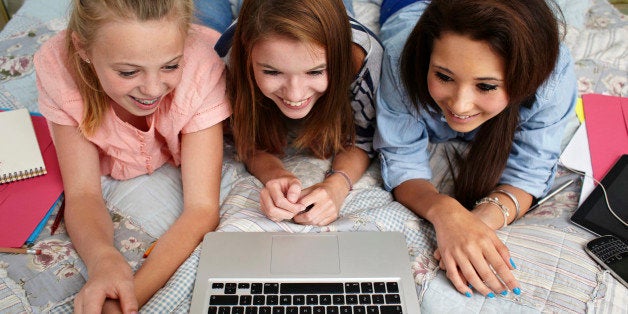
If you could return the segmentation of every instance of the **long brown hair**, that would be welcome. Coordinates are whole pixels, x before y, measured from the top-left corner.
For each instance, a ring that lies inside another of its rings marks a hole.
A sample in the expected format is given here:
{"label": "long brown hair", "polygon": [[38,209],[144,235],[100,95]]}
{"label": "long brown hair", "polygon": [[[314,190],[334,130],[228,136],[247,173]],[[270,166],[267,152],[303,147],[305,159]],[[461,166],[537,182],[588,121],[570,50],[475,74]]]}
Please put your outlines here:
{"label": "long brown hair", "polygon": [[163,18],[170,18],[179,22],[182,34],[186,34],[193,16],[193,0],[74,0],[66,35],[66,44],[68,51],[68,61],[69,67],[74,77],[83,100],[85,107],[80,129],[86,135],[91,135],[100,124],[109,106],[109,98],[103,90],[98,78],[91,64],[82,59],[72,39],[73,34],[78,37],[82,49],[88,52],[98,35],[98,31],[102,25],[116,19],[131,19],[143,21],[159,20]]}
{"label": "long brown hair", "polygon": [[428,106],[438,111],[439,107],[430,95],[427,86],[428,71],[434,40],[447,31],[469,37],[474,40],[487,42],[493,51],[503,59],[505,66],[505,86],[509,99],[509,104],[501,113],[481,125],[472,142],[466,156],[456,156],[458,169],[454,182],[454,195],[466,208],[472,208],[475,201],[489,193],[497,185],[506,165],[519,121],[519,107],[524,106],[531,106],[535,99],[535,92],[549,76],[554,68],[558,58],[560,37],[559,24],[554,12],[561,13],[557,6],[553,10],[545,0],[433,0],[428,6],[410,35],[402,52],[400,70],[403,83],[415,106]]}
{"label": "long brown hair", "polygon": [[280,155],[284,153],[284,149],[287,144],[287,132],[282,113],[270,98],[265,97],[257,86],[253,73],[251,53],[256,43],[272,36],[280,36],[323,47],[326,53],[328,88],[312,110],[304,119],[304,126],[293,145],[300,149],[308,149],[317,157],[324,158],[343,149],[344,145],[354,142],[355,132],[349,96],[349,88],[353,77],[351,51],[351,28],[342,0],[245,0],[240,11],[229,58],[228,85],[234,112],[231,119],[235,143],[239,159],[246,161],[253,156],[255,150],[261,150]]}

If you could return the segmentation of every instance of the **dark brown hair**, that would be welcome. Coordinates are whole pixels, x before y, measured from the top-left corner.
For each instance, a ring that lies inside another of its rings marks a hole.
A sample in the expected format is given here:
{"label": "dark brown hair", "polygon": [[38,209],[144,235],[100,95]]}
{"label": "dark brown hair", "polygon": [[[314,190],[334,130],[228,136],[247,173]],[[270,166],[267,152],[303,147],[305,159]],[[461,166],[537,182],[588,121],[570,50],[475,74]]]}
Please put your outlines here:
{"label": "dark brown hair", "polygon": [[263,150],[270,153],[282,155],[287,144],[287,132],[282,113],[272,101],[261,93],[255,81],[252,65],[251,52],[256,43],[272,36],[279,36],[323,47],[326,55],[328,86],[327,90],[304,120],[304,126],[294,143],[295,147],[302,149],[308,148],[316,157],[323,158],[342,150],[345,145],[354,142],[355,134],[352,111],[348,94],[353,77],[351,57],[351,28],[342,0],[245,0],[240,11],[229,58],[228,80],[230,96],[234,111],[231,121],[238,157],[244,161],[253,156],[255,150]]}
{"label": "dark brown hair", "polygon": [[456,157],[458,169],[454,182],[454,197],[468,208],[472,208],[476,200],[488,194],[498,183],[509,156],[519,119],[519,106],[529,106],[535,101],[535,92],[552,72],[558,59],[560,38],[559,25],[554,12],[561,13],[557,6],[553,10],[545,0],[433,0],[428,6],[410,35],[404,47],[401,57],[401,75],[404,86],[415,106],[428,106],[440,112],[438,106],[430,95],[427,86],[428,72],[434,39],[440,38],[445,31],[469,37],[474,40],[487,42],[493,51],[503,59],[505,67],[505,88],[509,98],[509,105],[500,113],[480,126],[466,156]]}

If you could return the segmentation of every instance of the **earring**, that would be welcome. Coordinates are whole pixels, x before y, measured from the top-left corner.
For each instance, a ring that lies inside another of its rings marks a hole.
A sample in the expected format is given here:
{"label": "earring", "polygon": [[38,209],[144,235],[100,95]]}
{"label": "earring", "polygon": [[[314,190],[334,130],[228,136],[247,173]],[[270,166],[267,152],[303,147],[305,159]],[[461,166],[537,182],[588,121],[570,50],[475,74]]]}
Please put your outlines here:
{"label": "earring", "polygon": [[84,61],[85,62],[88,64],[92,63],[91,62],[89,58],[85,58]]}

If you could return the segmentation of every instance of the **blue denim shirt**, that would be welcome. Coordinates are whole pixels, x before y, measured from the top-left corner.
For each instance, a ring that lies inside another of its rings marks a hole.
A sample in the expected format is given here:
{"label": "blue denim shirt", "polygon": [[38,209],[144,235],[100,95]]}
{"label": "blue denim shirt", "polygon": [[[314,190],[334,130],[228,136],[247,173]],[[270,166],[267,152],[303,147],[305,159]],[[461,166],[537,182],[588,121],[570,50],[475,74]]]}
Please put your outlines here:
{"label": "blue denim shirt", "polygon": [[[403,8],[388,19],[381,29],[380,36],[385,48],[380,85],[376,101],[377,128],[374,140],[374,146],[378,151],[381,163],[381,170],[385,188],[390,190],[410,179],[431,179],[431,171],[429,161],[428,142],[439,143],[454,139],[472,140],[476,132],[460,133],[453,130],[449,127],[442,113],[423,109],[417,110],[412,103],[401,81],[399,68],[400,56],[407,38],[427,5],[423,2],[417,2]],[[520,124],[516,131],[512,148],[506,167],[500,179],[500,184],[508,184],[524,190],[535,197],[540,197],[547,193],[552,184],[560,153],[562,137],[568,121],[575,113],[574,109],[577,98],[577,85],[571,57],[567,48],[561,45],[559,58],[556,67],[548,79],[536,92],[536,100],[530,108],[520,107]]]}

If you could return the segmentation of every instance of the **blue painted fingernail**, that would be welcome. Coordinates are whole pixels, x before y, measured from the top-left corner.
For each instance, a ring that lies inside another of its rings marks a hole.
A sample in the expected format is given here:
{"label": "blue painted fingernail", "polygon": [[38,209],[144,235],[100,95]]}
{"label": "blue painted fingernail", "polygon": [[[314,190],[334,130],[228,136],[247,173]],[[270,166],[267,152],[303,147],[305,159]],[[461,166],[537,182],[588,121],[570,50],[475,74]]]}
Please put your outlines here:
{"label": "blue painted fingernail", "polygon": [[500,293],[502,296],[505,296],[509,293],[507,292],[509,291],[505,290]]}
{"label": "blue painted fingernail", "polygon": [[469,298],[473,297],[472,296],[470,292],[465,292],[465,296]]}
{"label": "blue painted fingernail", "polygon": [[470,284],[467,286],[471,289],[473,289],[473,286]]}
{"label": "blue painted fingernail", "polygon": [[517,267],[512,259],[513,258],[510,258],[510,262],[511,266],[515,269],[517,269]]}
{"label": "blue painted fingernail", "polygon": [[521,293],[521,291],[519,287],[517,287],[513,289],[513,293],[516,295],[520,295]]}
{"label": "blue painted fingernail", "polygon": [[492,292],[491,291],[488,295],[487,293],[487,297],[490,298],[494,298],[495,296],[496,295]]}

